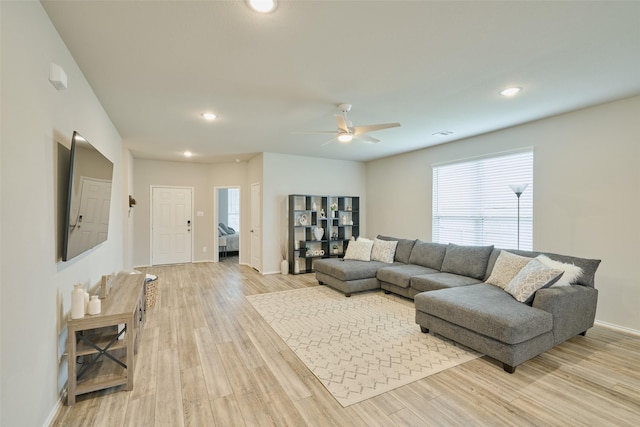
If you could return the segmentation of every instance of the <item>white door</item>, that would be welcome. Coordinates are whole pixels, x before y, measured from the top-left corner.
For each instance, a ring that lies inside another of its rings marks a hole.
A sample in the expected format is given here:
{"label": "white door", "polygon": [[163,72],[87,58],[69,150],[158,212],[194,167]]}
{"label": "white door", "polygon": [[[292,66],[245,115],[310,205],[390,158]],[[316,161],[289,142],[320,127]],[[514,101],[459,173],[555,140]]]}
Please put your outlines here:
{"label": "white door", "polygon": [[261,272],[261,227],[260,223],[261,209],[261,187],[260,183],[255,183],[251,185],[251,226],[250,230],[251,248],[251,267]]}
{"label": "white door", "polygon": [[167,264],[188,263],[192,262],[192,188],[152,187],[152,265]]}

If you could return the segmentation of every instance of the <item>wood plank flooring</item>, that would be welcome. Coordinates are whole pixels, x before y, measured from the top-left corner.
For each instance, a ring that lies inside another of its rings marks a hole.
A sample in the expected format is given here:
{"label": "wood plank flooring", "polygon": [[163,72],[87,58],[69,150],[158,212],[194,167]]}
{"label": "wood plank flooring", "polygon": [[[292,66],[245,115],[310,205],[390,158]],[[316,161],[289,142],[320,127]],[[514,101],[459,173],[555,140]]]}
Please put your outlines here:
{"label": "wood plank flooring", "polygon": [[231,258],[225,262],[153,267],[140,270],[158,276],[158,295],[155,307],[148,311],[137,356],[134,389],[130,392],[113,389],[80,396],[73,407],[63,407],[52,425],[59,426],[346,426],[630,426],[640,425],[640,337],[596,326],[583,337],[577,337],[519,366],[514,374],[505,374],[500,364],[486,357],[480,358],[346,408],[341,407],[249,304],[244,295],[316,286],[315,275],[260,275],[249,267],[239,266]]}

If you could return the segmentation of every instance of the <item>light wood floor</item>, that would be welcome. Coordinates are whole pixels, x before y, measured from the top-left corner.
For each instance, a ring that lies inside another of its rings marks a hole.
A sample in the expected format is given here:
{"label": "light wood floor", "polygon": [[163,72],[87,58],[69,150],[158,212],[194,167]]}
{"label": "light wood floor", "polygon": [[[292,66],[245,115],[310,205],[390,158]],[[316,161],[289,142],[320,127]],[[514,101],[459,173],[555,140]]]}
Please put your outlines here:
{"label": "light wood floor", "polygon": [[506,374],[500,365],[485,356],[347,408],[342,408],[252,308],[244,296],[318,285],[313,275],[261,276],[247,266],[240,266],[231,258],[225,262],[143,268],[158,277],[159,296],[155,307],[149,310],[143,327],[136,368],[134,390],[98,392],[81,396],[73,407],[63,407],[53,425],[60,426],[338,426],[469,426],[473,425],[604,426],[640,425],[640,338],[601,327],[593,327],[585,337],[577,337],[519,366],[514,374]]}

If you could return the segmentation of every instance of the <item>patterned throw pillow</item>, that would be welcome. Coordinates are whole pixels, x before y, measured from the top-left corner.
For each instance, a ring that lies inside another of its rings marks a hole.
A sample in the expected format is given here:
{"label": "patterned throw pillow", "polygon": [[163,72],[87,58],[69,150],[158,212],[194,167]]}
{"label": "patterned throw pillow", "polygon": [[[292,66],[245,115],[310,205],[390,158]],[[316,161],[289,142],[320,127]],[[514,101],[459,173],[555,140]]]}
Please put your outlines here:
{"label": "patterned throw pillow", "polygon": [[544,255],[540,255],[536,257],[542,264],[548,267],[564,271],[564,273],[560,279],[555,283],[554,282],[553,287],[568,286],[576,282],[578,278],[582,273],[582,269],[574,264],[568,264],[553,260],[548,257]]}
{"label": "patterned throw pillow", "polygon": [[378,261],[386,263],[393,263],[396,249],[398,241],[386,241],[375,238],[373,242],[373,247],[371,253],[371,261]]}
{"label": "patterned throw pillow", "polygon": [[532,258],[520,256],[506,251],[502,250],[499,255],[495,263],[490,276],[485,282],[504,289],[525,265],[530,262]]}
{"label": "patterned throw pillow", "polygon": [[350,241],[347,247],[344,259],[349,260],[370,261],[373,244],[373,241],[366,239],[359,239],[356,241]]}
{"label": "patterned throw pillow", "polygon": [[563,271],[547,267],[538,260],[534,258],[526,264],[510,282],[506,287],[505,291],[512,295],[517,301],[529,304],[533,301],[536,291],[543,288],[549,287],[559,279],[562,275]]}

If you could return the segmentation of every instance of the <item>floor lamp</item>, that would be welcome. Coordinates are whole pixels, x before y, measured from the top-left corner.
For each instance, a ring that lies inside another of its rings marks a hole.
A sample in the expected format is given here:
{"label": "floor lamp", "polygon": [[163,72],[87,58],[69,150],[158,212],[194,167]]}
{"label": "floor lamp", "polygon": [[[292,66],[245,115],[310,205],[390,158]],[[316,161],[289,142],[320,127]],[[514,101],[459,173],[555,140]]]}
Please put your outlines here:
{"label": "floor lamp", "polygon": [[526,182],[525,184],[510,185],[510,187],[517,197],[517,248],[519,251],[519,245],[520,223],[520,197],[525,190],[529,186]]}

